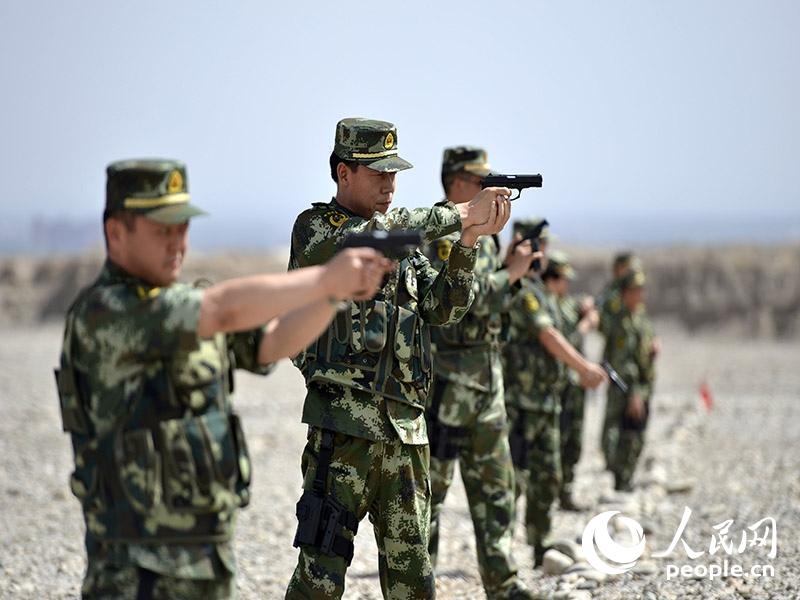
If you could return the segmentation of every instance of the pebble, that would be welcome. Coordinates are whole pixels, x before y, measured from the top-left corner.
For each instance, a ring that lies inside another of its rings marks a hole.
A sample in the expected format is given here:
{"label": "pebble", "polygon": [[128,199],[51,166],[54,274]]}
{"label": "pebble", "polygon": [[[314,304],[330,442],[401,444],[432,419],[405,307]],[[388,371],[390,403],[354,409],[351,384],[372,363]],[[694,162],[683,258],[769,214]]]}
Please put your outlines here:
{"label": "pebble", "polygon": [[584,555],[582,547],[578,544],[568,539],[561,539],[552,543],[550,547],[553,549],[558,551],[572,559],[574,561],[578,561],[583,559]]}
{"label": "pebble", "polygon": [[542,565],[542,569],[545,574],[556,575],[562,575],[574,562],[570,557],[554,549],[549,549],[544,555]]}
{"label": "pebble", "polygon": [[644,575],[650,575],[654,574],[658,572],[658,568],[656,564],[650,561],[640,561],[633,567],[632,571],[637,574]]}

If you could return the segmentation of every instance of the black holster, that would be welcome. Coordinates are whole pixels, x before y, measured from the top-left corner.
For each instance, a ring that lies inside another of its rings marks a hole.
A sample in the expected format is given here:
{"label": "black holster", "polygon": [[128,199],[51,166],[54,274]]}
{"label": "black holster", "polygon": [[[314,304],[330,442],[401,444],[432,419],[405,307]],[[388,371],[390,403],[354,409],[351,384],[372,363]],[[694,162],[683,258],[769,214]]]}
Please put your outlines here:
{"label": "black holster", "polygon": [[464,427],[456,427],[443,424],[439,421],[438,415],[441,395],[443,391],[443,385],[437,378],[433,391],[433,399],[426,411],[426,422],[431,456],[440,460],[451,460],[457,458],[459,449],[469,435],[469,430]]}
{"label": "black holster", "polygon": [[304,491],[296,506],[296,513],[298,524],[293,546],[298,547],[302,545],[314,547],[326,555],[343,557],[349,566],[353,557],[353,542],[342,534],[342,529],[346,528],[352,531],[354,538],[358,528],[358,521],[353,513],[349,511],[331,494],[326,492],[326,482],[334,445],[334,433],[328,430],[323,430],[315,477],[312,489]]}
{"label": "black holster", "polygon": [[512,461],[513,465],[517,468],[523,470],[527,469],[528,465],[528,443],[525,437],[524,416],[523,410],[514,422],[509,432],[509,443]]}

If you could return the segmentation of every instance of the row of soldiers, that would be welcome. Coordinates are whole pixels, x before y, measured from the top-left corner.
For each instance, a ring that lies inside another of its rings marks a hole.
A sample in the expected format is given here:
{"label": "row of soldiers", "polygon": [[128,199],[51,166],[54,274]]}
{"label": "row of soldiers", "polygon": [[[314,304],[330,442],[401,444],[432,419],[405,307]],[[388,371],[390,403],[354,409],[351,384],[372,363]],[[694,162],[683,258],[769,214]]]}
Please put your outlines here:
{"label": "row of soldiers", "polygon": [[[564,257],[547,251],[548,231],[538,226],[538,238],[524,235],[535,223],[516,221],[514,241],[502,257],[497,236],[511,216],[510,189],[480,187],[489,167],[485,150],[465,147],[446,149],[441,173],[446,199],[427,209],[392,209],[396,173],[412,166],[398,155],[396,127],[385,121],[346,118],[338,123],[329,166],[337,196],[300,213],[292,231],[289,273],[240,278],[204,287],[177,283],[188,244],[188,220],[203,213],[190,202],[185,166],[166,160],[121,161],[108,166],[104,228],[108,258],[98,279],[80,294],[68,312],[57,382],[64,430],[70,433],[76,464],[69,485],[84,509],[87,567],[81,594],[86,598],[229,598],[235,596],[235,562],[231,545],[236,511],[249,502],[251,467],[241,424],[230,400],[235,368],[266,374],[277,359],[290,355],[305,378],[307,391],[301,416],[309,431],[301,461],[303,492],[296,507],[298,563],[287,589],[286,598],[341,598],[359,523],[369,514],[378,544],[380,584],[385,598],[434,598],[440,510],[459,461],[475,530],[480,574],[488,598],[535,598],[520,580],[511,553],[516,498],[525,493],[528,539],[539,562],[546,547],[553,501],[561,492],[562,506],[574,505],[567,485],[561,486],[559,415],[569,424],[563,437],[566,472],[571,473],[579,453],[582,389],[606,382],[604,369],[583,357],[574,338],[599,322],[607,341],[606,357],[635,392],[610,402],[603,448],[619,489],[628,488],[646,419],[655,346],[642,307],[642,272],[634,268],[605,293],[601,315],[565,294],[571,270]],[[416,229],[426,238],[424,248],[388,259],[368,248],[340,249],[353,232]]]}

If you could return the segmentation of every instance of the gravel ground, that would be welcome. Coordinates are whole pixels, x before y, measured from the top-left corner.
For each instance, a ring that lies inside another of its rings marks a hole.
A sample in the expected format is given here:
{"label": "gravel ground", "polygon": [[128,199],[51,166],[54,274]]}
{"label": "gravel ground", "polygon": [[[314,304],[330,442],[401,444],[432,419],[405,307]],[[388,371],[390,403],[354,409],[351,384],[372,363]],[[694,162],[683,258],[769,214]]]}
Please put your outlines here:
{"label": "gravel ground", "polygon": [[[616,508],[645,526],[646,552],[633,571],[596,583],[581,575],[546,575],[533,570],[519,523],[514,548],[522,577],[545,597],[582,599],[675,598],[800,598],[800,407],[800,343],[757,341],[720,337],[691,337],[663,322],[659,327],[664,344],[651,429],[634,493],[614,496],[597,447],[603,393],[589,396],[584,455],[578,469],[578,499],[591,507],[583,513],[556,512],[554,538],[576,539],[592,515]],[[0,329],[0,456],[0,529],[5,533],[0,548],[0,598],[76,598],[84,567],[81,518],[77,501],[70,496],[66,481],[72,465],[68,437],[61,433],[51,369],[57,360],[61,333],[60,325]],[[294,367],[283,362],[267,382],[245,373],[237,379],[237,406],[243,417],[255,466],[253,504],[241,514],[236,542],[240,571],[238,581],[241,598],[281,598],[294,566],[297,552],[291,546],[295,528],[294,505],[300,493],[299,459],[306,431],[299,422],[304,388]],[[461,482],[452,489],[444,508],[438,582],[439,598],[483,598],[477,572],[473,535]],[[742,529],[767,516],[777,521],[778,556],[769,560],[764,548],[747,548],[742,554],[708,553],[714,525],[733,518],[730,534],[738,546]],[[380,598],[375,542],[366,520],[357,538],[355,559],[348,573],[346,598]],[[715,578],[666,577],[666,563],[696,565],[721,564],[724,557],[731,564],[769,564],[775,568],[775,577]],[[705,553],[692,561],[680,546],[666,559],[654,559],[648,554],[667,548],[674,535],[686,505],[693,513],[682,537],[691,549]],[[698,383],[706,378],[715,396],[715,409],[708,415],[699,403]]]}

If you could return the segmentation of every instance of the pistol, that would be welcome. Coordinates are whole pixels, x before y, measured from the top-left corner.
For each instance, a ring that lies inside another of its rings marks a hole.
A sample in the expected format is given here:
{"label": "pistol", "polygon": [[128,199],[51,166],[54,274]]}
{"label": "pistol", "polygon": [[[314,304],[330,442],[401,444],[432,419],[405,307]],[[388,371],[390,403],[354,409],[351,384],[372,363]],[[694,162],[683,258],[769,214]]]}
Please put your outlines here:
{"label": "pistol", "polygon": [[421,245],[423,240],[422,234],[418,231],[412,230],[391,231],[379,230],[373,230],[364,232],[348,234],[344,239],[341,245],[342,249],[346,248],[367,247],[375,249],[390,258],[405,255]]}
{"label": "pistol", "polygon": [[612,384],[619,389],[622,393],[627,395],[629,388],[625,382],[608,361],[604,361],[601,366],[607,374]]}
{"label": "pistol", "polygon": [[511,201],[519,198],[523,189],[534,187],[541,188],[543,180],[541,174],[500,174],[490,173],[482,179],[481,184],[482,189],[489,187],[504,187],[518,191],[517,195],[509,198]]}
{"label": "pistol", "polygon": [[[545,219],[535,227],[527,231],[522,238],[515,245],[515,246],[526,241],[530,240],[534,252],[538,252],[540,250],[539,239],[545,227],[549,226],[549,222]],[[531,266],[534,271],[538,273],[541,269],[541,260],[537,258],[533,260]]]}

